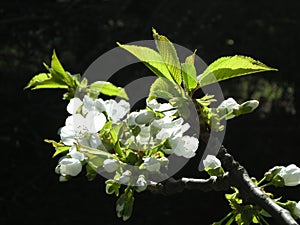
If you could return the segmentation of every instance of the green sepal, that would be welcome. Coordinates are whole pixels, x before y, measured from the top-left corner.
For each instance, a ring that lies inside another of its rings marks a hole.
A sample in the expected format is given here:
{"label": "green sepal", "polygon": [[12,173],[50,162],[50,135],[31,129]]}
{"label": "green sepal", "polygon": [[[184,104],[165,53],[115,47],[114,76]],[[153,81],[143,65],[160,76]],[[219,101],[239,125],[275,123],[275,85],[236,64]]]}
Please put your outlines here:
{"label": "green sepal", "polygon": [[110,179],[111,180],[107,180],[105,183],[106,185],[106,189],[105,189],[107,194],[116,194],[114,195],[119,196],[119,190],[121,186],[122,185],[114,180]]}
{"label": "green sepal", "polygon": [[66,146],[61,142],[57,142],[53,140],[44,139],[46,140],[43,140],[47,143],[53,144],[51,145],[55,148],[55,152],[52,156],[52,158],[53,158],[58,155],[61,154],[63,154],[69,151],[70,147],[71,146]]}

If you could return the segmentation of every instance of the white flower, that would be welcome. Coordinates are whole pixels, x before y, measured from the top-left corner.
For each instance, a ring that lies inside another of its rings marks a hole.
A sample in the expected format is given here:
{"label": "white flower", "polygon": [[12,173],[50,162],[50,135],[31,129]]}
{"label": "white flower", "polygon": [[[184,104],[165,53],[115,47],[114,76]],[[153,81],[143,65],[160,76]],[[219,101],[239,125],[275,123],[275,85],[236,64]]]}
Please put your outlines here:
{"label": "white flower", "polygon": [[150,127],[148,126],[143,126],[145,127],[141,127],[141,129],[139,133],[136,138],[136,141],[140,144],[142,145],[150,143],[151,139],[150,132]]}
{"label": "white flower", "polygon": [[137,192],[141,192],[145,190],[147,187],[147,182],[144,175],[139,175],[139,176],[136,182],[136,190]]}
{"label": "white flower", "polygon": [[135,119],[135,122],[138,124],[145,124],[149,123],[152,119],[154,119],[155,116],[153,112],[147,110],[143,110],[139,112]]}
{"label": "white flower", "polygon": [[158,133],[156,136],[157,139],[163,140],[169,138],[179,137],[182,136],[183,131],[182,128],[183,119],[181,118],[179,118],[170,122],[169,123],[161,124],[162,128]]}
{"label": "white flower", "polygon": [[77,176],[81,171],[82,167],[81,163],[78,159],[72,158],[63,158],[63,159],[59,161],[59,172],[64,176],[68,175],[73,176]]}
{"label": "white flower", "polygon": [[117,160],[113,159],[106,159],[105,161],[104,159],[103,167],[105,170],[106,171],[109,173],[111,173],[117,170],[119,166],[119,164]]}
{"label": "white flower", "polygon": [[127,184],[130,180],[132,174],[131,171],[127,170],[116,180],[122,184]]}
{"label": "white flower", "polygon": [[204,168],[216,169],[220,167],[221,167],[221,163],[219,159],[216,156],[212,155],[207,155],[207,157],[203,160]]}
{"label": "white flower", "polygon": [[73,145],[76,140],[80,142],[81,140],[85,139],[87,135],[91,134],[96,133],[102,129],[106,122],[106,118],[103,114],[96,111],[91,111],[85,116],[87,117],[84,117],[80,114],[75,114],[71,116],[70,116],[66,119],[65,126],[61,129],[60,134],[62,142],[66,145],[71,146]]}
{"label": "white flower", "polygon": [[83,99],[83,104],[82,111],[84,115],[90,111],[97,111],[101,113],[102,112],[106,110],[105,107],[105,102],[101,98],[94,100],[89,97],[90,96],[85,95]]}
{"label": "white flower", "polygon": [[160,166],[161,166],[159,161],[155,158],[151,157],[147,157],[143,159],[144,161],[144,163],[145,169],[151,172],[158,172],[160,170]]}
{"label": "white flower", "polygon": [[300,218],[300,200],[296,205],[294,209],[293,214],[298,218]]}
{"label": "white flower", "polygon": [[167,103],[158,103],[156,99],[154,99],[150,101],[147,100],[146,102],[148,107],[152,109],[153,111],[158,112],[163,112],[163,114],[167,116],[171,116],[175,114],[177,111],[171,104]]}
{"label": "white flower", "polygon": [[293,164],[290,165],[282,169],[281,170],[278,174],[281,178],[283,178],[285,186],[295,186],[300,184],[300,168]]}
{"label": "white flower", "polygon": [[127,123],[129,126],[133,126],[137,125],[135,121],[136,118],[139,114],[139,112],[131,112],[131,113],[127,115]]}
{"label": "white flower", "polygon": [[67,106],[67,110],[71,115],[72,113],[72,115],[76,113],[78,109],[83,103],[79,98],[75,97],[76,98],[71,99],[68,105]]}
{"label": "white flower", "polygon": [[198,148],[199,141],[197,138],[188,136],[183,136],[185,137],[178,137],[174,139],[170,139],[169,142],[170,146],[171,144],[171,149],[169,149],[163,150],[168,154],[174,153],[178,156],[181,156],[187,158],[191,158],[196,155],[195,154],[195,153]]}
{"label": "white flower", "polygon": [[106,111],[108,115],[112,120],[114,123],[118,122],[129,112],[130,108],[130,107],[129,103],[124,100],[122,100],[119,102],[118,103],[114,100],[107,100],[106,99],[105,104]]}

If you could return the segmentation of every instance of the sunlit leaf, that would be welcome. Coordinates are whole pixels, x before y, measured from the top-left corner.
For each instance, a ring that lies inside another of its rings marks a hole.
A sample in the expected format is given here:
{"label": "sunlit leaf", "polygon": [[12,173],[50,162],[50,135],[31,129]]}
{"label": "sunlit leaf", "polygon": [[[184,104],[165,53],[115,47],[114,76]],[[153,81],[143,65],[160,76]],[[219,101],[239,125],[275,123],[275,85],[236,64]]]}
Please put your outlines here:
{"label": "sunlit leaf", "polygon": [[249,74],[267,71],[275,71],[278,69],[271,68],[260,62],[255,60],[250,57],[244,56],[237,55],[224,57],[218,59],[208,66],[204,72],[198,77],[199,82],[201,87],[214,83],[224,80],[232,78]]}
{"label": "sunlit leaf", "polygon": [[184,82],[185,87],[189,90],[194,89],[197,85],[198,81],[197,80],[196,67],[195,69],[194,63],[195,53],[192,54],[192,55],[186,58],[185,63],[182,64],[182,74]]}
{"label": "sunlit leaf", "polygon": [[95,90],[105,95],[110,96],[117,96],[125,99],[128,100],[128,97],[124,88],[118,87],[109,82],[105,81],[97,81],[91,84],[90,83],[90,88]]}
{"label": "sunlit leaf", "polygon": [[170,73],[176,83],[180,85],[182,81],[181,74],[181,67],[179,59],[175,48],[173,44],[169,41],[167,37],[158,34],[154,28],[152,29],[155,42],[158,50]]}
{"label": "sunlit leaf", "polygon": [[132,45],[122,45],[118,43],[119,46],[132,54],[145,64],[153,73],[160,77],[164,77],[168,79],[169,80],[173,81],[173,79],[167,67],[159,53],[154,50],[147,47],[138,46]]}

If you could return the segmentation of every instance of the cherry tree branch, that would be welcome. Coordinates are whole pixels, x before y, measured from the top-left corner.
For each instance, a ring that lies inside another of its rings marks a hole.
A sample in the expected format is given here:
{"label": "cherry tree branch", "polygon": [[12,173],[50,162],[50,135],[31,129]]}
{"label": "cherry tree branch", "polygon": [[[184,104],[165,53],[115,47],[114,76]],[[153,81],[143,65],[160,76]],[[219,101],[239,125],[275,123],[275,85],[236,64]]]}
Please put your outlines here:
{"label": "cherry tree branch", "polygon": [[207,179],[182,178],[177,180],[173,178],[169,178],[169,179],[165,181],[148,187],[151,192],[165,194],[163,195],[168,195],[184,191],[185,190],[197,190],[206,192],[209,191],[222,191],[229,190],[231,186],[238,188],[242,199],[246,202],[250,204],[258,205],[265,210],[281,225],[299,225],[294,219],[291,215],[289,211],[283,208],[278,205],[270,198],[258,187],[253,183],[247,172],[245,168],[238,163],[227,151],[222,145],[217,156],[220,160],[225,171],[228,171],[222,176],[217,177],[213,176]]}

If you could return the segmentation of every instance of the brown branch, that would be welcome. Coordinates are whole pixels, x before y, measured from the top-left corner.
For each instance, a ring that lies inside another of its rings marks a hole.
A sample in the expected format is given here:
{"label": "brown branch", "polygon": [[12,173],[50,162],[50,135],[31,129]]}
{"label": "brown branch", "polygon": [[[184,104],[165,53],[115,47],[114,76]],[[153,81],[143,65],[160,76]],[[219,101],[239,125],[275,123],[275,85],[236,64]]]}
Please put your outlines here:
{"label": "brown branch", "polygon": [[258,205],[262,208],[266,210],[280,225],[298,225],[298,224],[291,215],[289,211],[283,208],[278,205],[262,191],[259,187],[255,186],[244,167],[240,165],[237,161],[235,161],[231,155],[227,153],[227,150],[222,146],[217,156],[220,160],[223,168],[227,171],[223,176],[217,177],[213,176],[207,179],[182,178],[178,180],[171,178],[161,183],[158,183],[154,185],[148,186],[148,190],[155,193],[160,193],[165,195],[169,195],[187,190],[197,190],[206,192],[209,191],[222,191],[230,189],[231,185],[239,189],[241,197],[244,201],[251,204]]}

